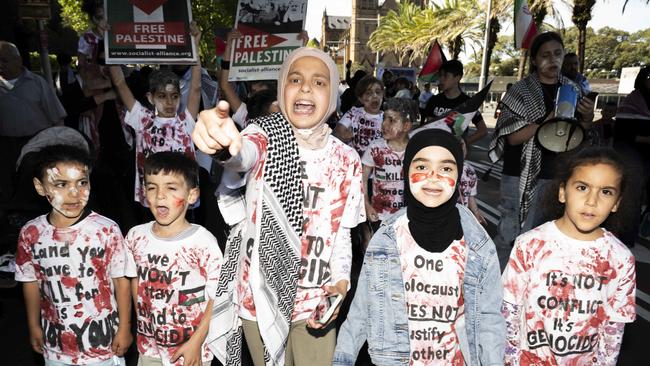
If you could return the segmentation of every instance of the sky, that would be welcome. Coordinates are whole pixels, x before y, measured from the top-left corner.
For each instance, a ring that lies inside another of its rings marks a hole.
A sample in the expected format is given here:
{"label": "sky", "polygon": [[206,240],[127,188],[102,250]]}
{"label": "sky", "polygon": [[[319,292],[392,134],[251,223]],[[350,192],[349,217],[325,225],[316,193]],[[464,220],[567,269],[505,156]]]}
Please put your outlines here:
{"label": "sky", "polygon": [[[597,0],[593,13],[593,17],[588,26],[597,29],[607,26],[614,28],[621,29],[632,33],[636,31],[650,27],[650,5],[646,5],[646,0],[629,0],[625,13],[621,15],[623,0]],[[321,24],[323,11],[326,7],[328,15],[335,15],[350,16],[351,12],[352,0],[309,0],[308,5],[306,27],[310,38],[315,38],[320,39],[321,35]],[[563,18],[564,24],[567,28],[572,25],[570,17],[571,11],[568,7],[560,8]],[[512,24],[504,26],[502,34],[512,34]]]}

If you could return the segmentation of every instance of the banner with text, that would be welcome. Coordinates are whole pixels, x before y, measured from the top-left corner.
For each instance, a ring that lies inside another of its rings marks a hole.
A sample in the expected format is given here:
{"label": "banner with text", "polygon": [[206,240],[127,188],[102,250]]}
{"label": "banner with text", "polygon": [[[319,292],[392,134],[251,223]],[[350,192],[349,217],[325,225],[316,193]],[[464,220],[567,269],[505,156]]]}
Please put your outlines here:
{"label": "banner with text", "polygon": [[189,31],[189,27],[192,17],[190,0],[113,0],[104,2],[105,13],[110,26],[105,44],[106,64],[191,64],[197,61],[198,53]]}
{"label": "banner with text", "polygon": [[295,49],[302,46],[302,40],[298,39],[298,35],[304,28],[307,6],[307,0],[239,0],[236,18],[236,28],[242,34],[232,50],[229,80],[276,80],[282,63],[287,55]]}

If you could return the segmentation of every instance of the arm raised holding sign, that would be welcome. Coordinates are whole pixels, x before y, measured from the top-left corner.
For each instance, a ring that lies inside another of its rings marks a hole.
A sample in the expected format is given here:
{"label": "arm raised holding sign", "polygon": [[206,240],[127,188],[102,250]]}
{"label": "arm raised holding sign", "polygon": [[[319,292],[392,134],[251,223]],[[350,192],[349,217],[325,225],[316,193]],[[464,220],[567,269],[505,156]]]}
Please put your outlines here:
{"label": "arm raised holding sign", "polygon": [[[190,86],[190,90],[188,98],[187,110],[189,111],[193,119],[197,118],[199,110],[201,98],[201,64],[200,55],[198,55],[196,64],[192,66],[192,70]],[[190,26],[190,32],[198,54],[200,49],[201,31],[196,22],[193,21]]]}

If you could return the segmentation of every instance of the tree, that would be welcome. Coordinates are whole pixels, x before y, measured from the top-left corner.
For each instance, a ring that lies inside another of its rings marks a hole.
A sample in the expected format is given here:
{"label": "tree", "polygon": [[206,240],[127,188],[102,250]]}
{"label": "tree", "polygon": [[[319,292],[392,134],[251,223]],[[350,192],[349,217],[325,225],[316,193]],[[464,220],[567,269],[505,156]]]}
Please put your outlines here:
{"label": "tree", "polygon": [[628,39],[620,44],[616,51],[618,55],[612,69],[616,69],[617,70],[623,67],[650,65],[650,28],[636,32],[630,35]]}
{"label": "tree", "polygon": [[573,7],[572,20],[579,31],[577,52],[579,63],[579,72],[583,73],[585,57],[586,35],[586,30],[588,22],[591,20],[593,7],[597,0],[573,0]]}
{"label": "tree", "polygon": [[437,39],[439,43],[447,46],[452,58],[457,58],[463,47],[468,45],[472,46],[480,44],[482,38],[481,27],[484,22],[482,9],[477,4],[477,0],[446,0],[444,4],[422,9],[417,5],[407,1],[400,2],[397,11],[389,11],[387,15],[382,18],[379,26],[371,36],[368,44],[373,51],[392,52],[399,56],[400,64],[407,60],[409,64],[418,59],[423,59],[428,53],[433,41]]}

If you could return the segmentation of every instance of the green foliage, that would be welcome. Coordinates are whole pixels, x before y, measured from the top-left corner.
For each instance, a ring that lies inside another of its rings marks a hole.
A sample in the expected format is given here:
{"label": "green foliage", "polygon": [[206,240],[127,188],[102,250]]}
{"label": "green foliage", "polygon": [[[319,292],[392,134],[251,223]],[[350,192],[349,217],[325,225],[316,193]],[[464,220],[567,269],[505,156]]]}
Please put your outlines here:
{"label": "green foliage", "polygon": [[[607,27],[595,31],[591,28],[586,29],[585,63],[584,68],[586,76],[590,78],[620,77],[620,68],[650,64],[650,27],[631,34],[625,31]],[[514,75],[512,70],[518,66],[519,52],[512,47],[512,36],[500,36],[494,50],[490,75]],[[578,42],[578,30],[575,26],[567,29],[560,29],[565,46],[566,52],[577,52]]]}
{"label": "green foliage", "polygon": [[82,0],[57,0],[61,8],[61,12],[62,22],[64,26],[74,29],[76,32],[81,33],[89,27],[89,20],[86,14],[81,10]]}

